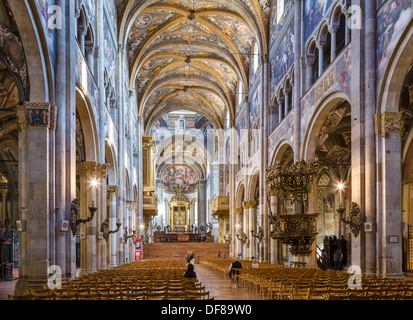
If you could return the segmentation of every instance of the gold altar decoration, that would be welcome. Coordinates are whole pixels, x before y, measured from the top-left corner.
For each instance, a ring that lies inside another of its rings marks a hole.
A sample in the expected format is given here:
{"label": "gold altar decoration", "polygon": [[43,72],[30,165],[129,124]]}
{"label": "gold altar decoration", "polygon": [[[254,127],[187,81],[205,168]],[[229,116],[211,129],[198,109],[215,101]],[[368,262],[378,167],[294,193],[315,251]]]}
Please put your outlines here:
{"label": "gold altar decoration", "polygon": [[305,213],[305,202],[308,201],[308,194],[311,190],[312,182],[319,172],[318,167],[318,159],[313,163],[309,163],[303,160],[297,160],[296,163],[287,168],[282,170],[280,163],[272,167],[267,167],[266,172],[266,182],[270,191],[273,193],[277,191],[280,194],[290,198],[297,204],[298,213],[293,214],[271,215],[270,222],[273,226],[273,230],[271,234],[271,238],[280,240],[282,244],[290,246],[290,250],[293,255],[307,255],[312,252],[311,247],[317,234],[316,218],[318,213],[311,214]]}
{"label": "gold altar decoration", "polygon": [[182,194],[182,189],[178,188],[175,196],[171,199],[170,206],[170,225],[172,231],[190,231],[190,203],[187,197]]}

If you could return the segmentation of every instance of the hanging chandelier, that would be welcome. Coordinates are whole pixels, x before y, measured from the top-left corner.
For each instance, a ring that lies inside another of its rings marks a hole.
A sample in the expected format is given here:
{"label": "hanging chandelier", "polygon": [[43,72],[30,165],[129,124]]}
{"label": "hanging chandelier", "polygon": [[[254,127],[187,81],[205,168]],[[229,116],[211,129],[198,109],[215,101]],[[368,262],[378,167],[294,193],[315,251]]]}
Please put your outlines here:
{"label": "hanging chandelier", "polygon": [[319,171],[318,166],[318,158],[314,163],[310,163],[303,160],[297,160],[293,165],[283,170],[278,162],[276,166],[267,167],[266,172],[266,180],[269,190],[278,192],[279,194],[289,198],[298,205],[299,212],[293,214],[271,215],[270,222],[273,226],[273,230],[270,236],[274,239],[278,239],[283,244],[290,246],[290,252],[294,255],[307,255],[312,252],[311,247],[317,234],[317,228],[316,221],[317,213],[311,214],[305,213],[305,202],[308,201],[308,194],[311,189],[313,180],[317,175]]}

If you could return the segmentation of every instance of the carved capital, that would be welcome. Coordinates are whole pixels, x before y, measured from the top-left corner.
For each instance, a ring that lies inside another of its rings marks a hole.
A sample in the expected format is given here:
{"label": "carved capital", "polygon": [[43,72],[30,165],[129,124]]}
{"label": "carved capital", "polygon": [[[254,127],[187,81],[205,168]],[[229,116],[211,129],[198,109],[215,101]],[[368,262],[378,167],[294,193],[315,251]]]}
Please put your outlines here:
{"label": "carved capital", "polygon": [[242,215],[243,213],[243,208],[237,208],[236,207],[235,212],[236,217],[238,215]]}
{"label": "carved capital", "polygon": [[[50,103],[27,102],[25,102],[26,113],[27,125],[29,127],[41,127],[50,128],[50,115],[52,107],[51,107]],[[54,120],[54,127],[55,125],[55,118]],[[55,114],[52,116],[55,117]],[[56,110],[52,111],[55,112]]]}
{"label": "carved capital", "polygon": [[76,168],[80,176],[80,177],[88,179],[93,179],[93,178],[97,179],[98,177],[98,164],[95,162],[84,162],[79,164],[78,163],[77,168]]}
{"label": "carved capital", "polygon": [[278,190],[274,188],[269,188],[267,192],[268,192],[268,194],[270,197],[275,196],[279,196],[279,190]]}
{"label": "carved capital", "polygon": [[105,180],[107,179],[108,169],[108,165],[106,164],[99,164],[98,167],[98,174],[97,178],[99,178]]}
{"label": "carved capital", "polygon": [[108,185],[106,191],[107,189],[107,193],[109,197],[119,197],[119,187],[116,185]]}
{"label": "carved capital", "polygon": [[401,112],[385,112],[381,114],[377,114],[374,116],[375,130],[376,135],[382,134],[393,133],[398,133],[402,135],[404,130],[404,121],[403,116]]}

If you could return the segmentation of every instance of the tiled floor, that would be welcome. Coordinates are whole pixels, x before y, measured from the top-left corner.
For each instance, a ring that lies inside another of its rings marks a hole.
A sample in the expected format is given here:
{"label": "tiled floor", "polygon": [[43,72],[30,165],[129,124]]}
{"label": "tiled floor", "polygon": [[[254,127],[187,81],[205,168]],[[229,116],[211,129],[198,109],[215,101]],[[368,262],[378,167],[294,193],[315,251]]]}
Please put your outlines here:
{"label": "tiled floor", "polygon": [[224,279],[221,275],[215,272],[206,269],[198,264],[195,264],[195,270],[198,278],[206,288],[206,291],[210,291],[210,296],[213,296],[215,300],[253,300],[256,298],[248,293],[247,289],[241,288],[233,288],[231,282],[231,281],[228,277]]}

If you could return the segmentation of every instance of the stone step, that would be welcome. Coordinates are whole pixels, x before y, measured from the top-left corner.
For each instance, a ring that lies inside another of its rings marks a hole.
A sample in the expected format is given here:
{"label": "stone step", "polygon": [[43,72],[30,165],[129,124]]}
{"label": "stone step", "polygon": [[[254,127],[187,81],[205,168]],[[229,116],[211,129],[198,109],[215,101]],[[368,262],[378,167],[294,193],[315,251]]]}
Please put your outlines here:
{"label": "stone step", "polygon": [[153,259],[172,258],[181,259],[186,262],[186,256],[189,250],[194,252],[195,258],[195,263],[198,263],[198,259],[207,258],[216,258],[219,250],[222,258],[225,253],[227,258],[229,258],[229,244],[225,243],[194,243],[186,242],[184,243],[157,243],[143,244],[143,259]]}

